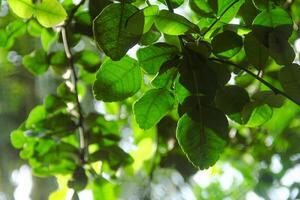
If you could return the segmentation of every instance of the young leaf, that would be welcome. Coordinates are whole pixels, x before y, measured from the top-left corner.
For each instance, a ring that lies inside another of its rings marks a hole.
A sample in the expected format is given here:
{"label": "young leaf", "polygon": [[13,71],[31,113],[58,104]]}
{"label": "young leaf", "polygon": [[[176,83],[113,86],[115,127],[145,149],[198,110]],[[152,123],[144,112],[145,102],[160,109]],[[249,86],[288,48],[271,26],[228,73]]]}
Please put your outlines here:
{"label": "young leaf", "polygon": [[130,31],[126,29],[126,24],[130,16],[131,16],[139,10],[136,7],[130,4],[110,4],[96,17],[93,23],[93,28],[95,40],[97,44],[98,48],[103,49],[106,55],[110,57],[113,60],[120,60],[127,52],[127,51],[137,43],[141,36],[136,34],[131,33]]}
{"label": "young leaf", "polygon": [[140,98],[140,99],[136,101],[133,107],[134,113],[136,120],[139,125],[140,128],[144,129],[148,129],[150,128],[159,122],[159,120],[163,118],[173,107],[175,100],[174,96],[167,90],[165,89],[152,89],[148,91]]}
{"label": "young leaf", "polygon": [[242,38],[234,32],[230,31],[225,31],[215,36],[212,41],[212,45],[213,53],[218,57],[227,59],[232,57],[238,53],[242,47],[243,43]]}
{"label": "young leaf", "polygon": [[209,128],[205,128],[201,122],[197,122],[191,119],[189,115],[185,114],[179,119],[176,132],[176,137],[181,148],[193,165],[201,169],[205,169],[213,165],[219,158],[220,154],[224,149],[226,144],[225,140]]}
{"label": "young leaf", "polygon": [[28,19],[28,18],[32,17],[32,16],[34,12],[35,7],[31,0],[8,0],[8,3],[13,12],[18,16],[22,18]]}
{"label": "young leaf", "polygon": [[163,33],[170,35],[181,35],[187,32],[194,32],[198,33],[199,32],[199,28],[194,24],[182,16],[174,13],[172,13],[166,10],[161,10],[159,14],[159,15],[156,16],[155,23],[157,29]]}
{"label": "young leaf", "polygon": [[296,64],[292,64],[282,68],[279,73],[279,78],[280,82],[286,93],[294,99],[299,105],[300,103],[300,78],[299,80],[300,74],[300,66]]}
{"label": "young leaf", "polygon": [[56,0],[44,0],[40,3],[37,3],[36,5],[36,9],[34,13],[34,15],[37,19],[40,24],[46,27],[51,27],[56,25],[64,21],[67,16],[67,14],[62,5]]}
{"label": "young leaf", "polygon": [[39,23],[44,26],[47,27],[51,27],[56,25],[64,21],[67,15],[66,12],[61,4],[56,0],[44,0],[40,2],[36,3],[33,3],[32,0],[9,0],[8,2],[11,8],[16,15],[20,17],[26,19],[35,16]]}
{"label": "young leaf", "polygon": [[120,61],[114,61],[109,59],[104,62],[98,71],[96,75],[96,80],[93,86],[94,95],[96,99],[106,101],[106,102],[119,101],[123,100],[135,94],[139,89],[141,85],[142,76],[140,68],[138,65],[137,61],[125,55]]}
{"label": "young leaf", "polygon": [[163,63],[175,57],[178,52],[178,49],[174,46],[170,45],[166,43],[157,43],[147,47],[139,49],[137,52],[137,56],[140,66],[149,74],[156,74],[159,70]]}

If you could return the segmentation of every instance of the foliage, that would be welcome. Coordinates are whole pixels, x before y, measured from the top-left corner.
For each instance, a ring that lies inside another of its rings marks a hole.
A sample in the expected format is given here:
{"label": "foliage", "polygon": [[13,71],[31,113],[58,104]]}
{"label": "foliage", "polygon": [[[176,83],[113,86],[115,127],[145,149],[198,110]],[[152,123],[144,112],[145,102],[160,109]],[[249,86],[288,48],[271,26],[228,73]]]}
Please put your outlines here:
{"label": "foliage", "polygon": [[[70,0],[59,1],[55,0],[8,0],[9,7],[16,16],[0,33],[0,47],[7,50],[15,48],[18,37],[28,35],[39,41],[39,47],[23,54],[22,65],[35,76],[41,76],[51,70],[61,81],[56,90],[45,97],[43,103],[32,109],[24,123],[11,133],[12,146],[20,150],[20,157],[27,160],[36,176],[69,175],[68,187],[75,190],[74,199],[78,192],[88,187],[94,191],[95,199],[110,199],[117,198],[113,192],[108,192],[106,197],[101,191],[118,191],[119,171],[128,174],[135,174],[144,169],[152,180],[154,171],[160,167],[174,167],[186,177],[193,175],[196,169],[206,169],[216,164],[221,155],[226,157],[228,151],[237,150],[232,156],[237,159],[242,156],[237,149],[249,147],[249,152],[259,149],[252,154],[258,160],[266,154],[262,143],[266,137],[259,132],[264,128],[273,138],[298,137],[282,134],[298,111],[296,104],[300,105],[300,66],[294,61],[299,58],[291,45],[299,35],[299,1],[286,1],[277,0],[263,1],[249,0],[203,1],[191,0],[186,4],[179,0],[154,1],[130,0],[110,1],[82,0],[76,5]],[[127,151],[121,144],[125,139],[124,130],[129,127],[132,131],[137,151]],[[293,145],[280,150],[280,144],[274,144],[273,148],[278,150],[280,155],[287,151],[290,157],[298,152],[290,152]],[[104,106],[104,114],[100,114],[94,107],[94,101]],[[189,8],[187,15],[174,8]],[[246,130],[256,132],[257,135],[245,135]],[[286,114],[286,123],[280,120],[282,114]],[[232,165],[239,165],[236,161],[228,156],[228,160],[232,160]],[[239,19],[239,24],[232,24],[232,19]],[[131,52],[136,46],[138,49],[135,56]],[[284,113],[287,108],[295,111]],[[94,98],[86,98],[91,92]],[[90,105],[93,109],[86,109],[85,105]],[[152,152],[151,144],[156,146]],[[262,196],[264,191],[257,191]],[[230,135],[233,130],[236,134]]]}

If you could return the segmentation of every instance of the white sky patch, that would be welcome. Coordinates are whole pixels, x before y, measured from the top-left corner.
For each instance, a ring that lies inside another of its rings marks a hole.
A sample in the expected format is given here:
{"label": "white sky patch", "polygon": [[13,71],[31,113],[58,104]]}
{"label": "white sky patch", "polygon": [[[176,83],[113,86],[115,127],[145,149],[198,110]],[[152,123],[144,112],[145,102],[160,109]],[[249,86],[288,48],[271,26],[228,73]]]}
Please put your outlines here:
{"label": "white sky patch", "polygon": [[221,187],[225,190],[229,190],[231,186],[235,183],[236,184],[240,184],[242,183],[244,179],[241,173],[230,165],[229,163],[226,163],[222,165],[221,170],[222,168],[222,173],[220,174],[212,174],[212,168],[205,170],[199,171],[193,176],[193,180],[201,187],[205,188],[209,186],[212,183],[217,181],[220,182]]}
{"label": "white sky patch", "polygon": [[296,52],[299,53],[300,53],[300,38],[298,38],[295,42],[294,44]]}
{"label": "white sky patch", "polygon": [[198,171],[193,177],[193,180],[200,186],[204,188],[209,186],[211,183],[213,179],[213,177],[211,175],[211,170],[209,169],[205,170]]}
{"label": "white sky patch", "polygon": [[296,182],[300,183],[300,175],[299,177],[300,171],[300,164],[297,165],[293,168],[288,170],[282,178],[281,181],[282,184],[289,187],[290,186],[294,183]]}
{"label": "white sky patch", "polygon": [[283,200],[287,200],[289,196],[289,189],[285,187],[278,187],[280,188],[275,188],[270,190],[268,193],[268,195],[271,199],[276,200],[278,199]]}
{"label": "white sky patch", "polygon": [[280,156],[276,154],[277,155],[274,155],[272,156],[270,168],[273,173],[279,173],[282,169],[283,167],[280,160]]}
{"label": "white sky patch", "polygon": [[246,196],[246,200],[264,200],[264,199],[258,196],[255,192],[251,191],[247,193]]}
{"label": "white sky patch", "polygon": [[78,193],[79,199],[84,200],[93,200],[93,194],[91,190],[84,190]]}
{"label": "white sky patch", "polygon": [[12,173],[11,177],[12,181],[16,186],[16,188],[14,192],[14,199],[17,200],[31,200],[30,196],[32,187],[32,174],[30,169],[29,166],[25,165],[22,165],[19,170],[14,170]]}
{"label": "white sky patch", "polygon": [[238,18],[233,18],[229,23],[229,24],[233,24],[238,25],[240,24],[240,19]]}

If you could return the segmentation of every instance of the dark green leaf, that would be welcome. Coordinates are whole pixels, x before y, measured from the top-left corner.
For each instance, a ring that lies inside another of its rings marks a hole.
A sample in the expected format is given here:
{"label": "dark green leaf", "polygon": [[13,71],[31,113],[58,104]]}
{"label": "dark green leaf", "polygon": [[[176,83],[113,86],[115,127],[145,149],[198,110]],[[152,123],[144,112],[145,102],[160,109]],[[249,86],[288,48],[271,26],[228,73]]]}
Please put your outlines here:
{"label": "dark green leaf", "polygon": [[227,142],[210,129],[203,126],[203,123],[192,120],[189,115],[185,114],[179,119],[176,132],[176,136],[179,144],[186,155],[193,165],[201,169],[205,169],[215,164],[215,163],[219,158],[220,154],[224,149]]}
{"label": "dark green leaf", "polygon": [[251,33],[250,33],[245,36],[244,45],[245,52],[248,60],[252,65],[258,69],[262,69],[266,67],[267,62],[268,58],[268,50],[264,45],[259,42],[255,36]]}
{"label": "dark green leaf", "polygon": [[230,31],[225,31],[215,36],[212,41],[212,45],[213,53],[217,56],[223,58],[230,58],[237,54],[240,50],[242,48],[243,42],[241,37],[234,32]]}
{"label": "dark green leaf", "polygon": [[76,191],[80,191],[84,189],[86,186],[88,182],[88,178],[85,172],[84,168],[80,167],[77,167],[74,172],[72,176],[72,179],[68,181],[68,187],[72,188]]}
{"label": "dark green leaf", "polygon": [[136,44],[140,38],[140,35],[133,34],[129,32],[126,28],[126,24],[130,16],[137,12],[139,10],[135,6],[128,4],[111,4],[104,9],[95,19],[93,23],[94,36],[98,47],[104,51],[106,55],[107,55],[113,60],[119,60],[126,54],[128,50]]}
{"label": "dark green leaf", "polygon": [[248,92],[244,89],[241,87],[232,85],[230,86],[225,86],[225,87],[218,90],[217,91],[215,98],[216,107],[223,111],[226,114],[233,114],[242,111],[243,107],[250,101]]}
{"label": "dark green leaf", "polygon": [[296,64],[292,64],[282,68],[279,73],[279,78],[280,82],[286,93],[294,99],[299,105],[300,103],[300,77],[300,66]]}
{"label": "dark green leaf", "polygon": [[262,104],[266,104],[272,107],[281,108],[279,107],[283,106],[284,101],[284,97],[283,96],[279,94],[275,94],[274,92],[270,91],[261,91],[257,93],[256,93],[252,96],[252,100],[253,99],[257,102],[261,103]]}

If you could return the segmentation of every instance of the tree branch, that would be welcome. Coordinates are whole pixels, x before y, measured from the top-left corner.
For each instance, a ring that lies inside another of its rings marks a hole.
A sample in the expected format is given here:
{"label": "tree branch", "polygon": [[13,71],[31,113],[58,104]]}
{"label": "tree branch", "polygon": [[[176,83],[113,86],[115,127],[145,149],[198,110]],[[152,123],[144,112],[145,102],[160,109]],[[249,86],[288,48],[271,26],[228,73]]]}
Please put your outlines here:
{"label": "tree branch", "polygon": [[228,10],[238,2],[240,1],[238,0],[236,0],[230,4],[220,15],[221,16],[218,16],[216,20],[211,24],[203,34],[202,36],[204,37],[215,25],[224,15]]}
{"label": "tree branch", "polygon": [[171,0],[165,0],[165,2],[167,5],[169,11],[173,13],[174,13],[174,10],[170,1]]}
{"label": "tree branch", "polygon": [[78,85],[78,78],[76,72],[73,56],[70,47],[68,39],[67,27],[70,23],[79,7],[84,4],[85,0],[81,0],[79,4],[78,4],[71,10],[69,15],[65,22],[65,23],[61,30],[61,33],[64,47],[66,56],[72,73],[72,81],[74,86],[74,90],[76,98],[76,104],[78,115],[78,130],[79,134],[80,150],[80,157],[83,165],[87,160],[88,150],[88,144],[87,139],[85,136],[85,131],[83,123],[84,119],[83,112],[79,98]]}
{"label": "tree branch", "polygon": [[65,26],[68,26],[71,22],[74,17],[75,14],[81,5],[82,6],[85,2],[85,0],[81,0],[78,4],[73,7],[68,16],[68,17],[65,22]]}
{"label": "tree branch", "polygon": [[271,84],[266,81],[258,75],[257,75],[251,71],[246,68],[243,67],[237,64],[230,61],[225,60],[216,58],[210,58],[210,60],[216,61],[222,63],[228,64],[233,66],[237,68],[242,70],[250,75],[273,91],[275,94],[279,94],[285,97],[298,105],[300,105],[297,101],[288,95],[284,92],[278,89]]}

